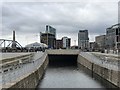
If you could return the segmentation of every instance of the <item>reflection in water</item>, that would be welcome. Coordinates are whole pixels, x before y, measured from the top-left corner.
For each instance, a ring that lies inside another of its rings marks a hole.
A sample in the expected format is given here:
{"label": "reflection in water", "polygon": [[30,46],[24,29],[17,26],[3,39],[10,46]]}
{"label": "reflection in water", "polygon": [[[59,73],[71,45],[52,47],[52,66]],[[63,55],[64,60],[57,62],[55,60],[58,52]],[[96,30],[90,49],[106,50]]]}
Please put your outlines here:
{"label": "reflection in water", "polygon": [[39,82],[38,88],[106,88],[103,85],[93,78],[92,78],[84,72],[76,67],[75,66],[71,66],[57,67],[53,67],[49,66],[47,69],[45,74],[43,78],[40,83]]}

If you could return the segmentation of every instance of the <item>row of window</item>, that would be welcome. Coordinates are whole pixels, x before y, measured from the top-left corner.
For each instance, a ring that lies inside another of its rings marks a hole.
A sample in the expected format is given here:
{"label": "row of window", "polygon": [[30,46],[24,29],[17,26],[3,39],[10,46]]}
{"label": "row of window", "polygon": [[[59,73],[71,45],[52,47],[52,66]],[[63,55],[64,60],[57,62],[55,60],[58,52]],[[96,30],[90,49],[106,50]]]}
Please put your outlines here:
{"label": "row of window", "polygon": [[107,30],[107,34],[113,34],[114,33],[116,35],[120,35],[120,28],[115,28],[117,29],[111,29]]}

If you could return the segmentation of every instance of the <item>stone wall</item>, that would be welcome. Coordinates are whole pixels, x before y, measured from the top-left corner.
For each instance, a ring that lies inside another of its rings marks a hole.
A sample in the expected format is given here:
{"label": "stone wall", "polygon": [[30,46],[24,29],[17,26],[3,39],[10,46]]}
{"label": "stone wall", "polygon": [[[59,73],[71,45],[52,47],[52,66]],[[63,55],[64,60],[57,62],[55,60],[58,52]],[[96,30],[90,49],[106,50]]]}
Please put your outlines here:
{"label": "stone wall", "polygon": [[[28,75],[21,79],[13,85],[7,89],[11,89],[12,90],[14,88],[20,88],[18,89],[23,88],[31,88],[35,89],[38,84],[39,81],[42,77],[45,71],[45,70],[47,67],[49,60],[48,62],[48,58],[47,54],[46,54],[44,62],[39,66],[41,67],[37,67],[39,68],[35,70],[37,71],[34,71]],[[5,88],[1,90],[7,90]]]}
{"label": "stone wall", "polygon": [[107,69],[109,68],[102,67],[91,62],[85,58],[80,55],[78,55],[78,57],[77,62],[82,65],[88,69],[92,71],[104,79],[108,81],[116,86],[120,87],[120,71],[118,70],[114,71],[114,70]]}

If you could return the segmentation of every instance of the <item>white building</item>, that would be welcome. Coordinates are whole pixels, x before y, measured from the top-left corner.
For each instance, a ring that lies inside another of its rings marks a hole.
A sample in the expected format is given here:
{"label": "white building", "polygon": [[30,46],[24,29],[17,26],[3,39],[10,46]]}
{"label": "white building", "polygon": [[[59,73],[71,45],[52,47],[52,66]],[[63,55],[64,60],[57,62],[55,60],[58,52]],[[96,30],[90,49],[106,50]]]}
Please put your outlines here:
{"label": "white building", "polygon": [[67,37],[63,37],[62,40],[63,44],[63,48],[70,48],[71,43],[71,39]]}
{"label": "white building", "polygon": [[34,42],[36,43],[32,43],[25,46],[25,47],[30,49],[31,48],[41,48],[39,47],[43,48],[47,48],[47,45],[43,43]]}

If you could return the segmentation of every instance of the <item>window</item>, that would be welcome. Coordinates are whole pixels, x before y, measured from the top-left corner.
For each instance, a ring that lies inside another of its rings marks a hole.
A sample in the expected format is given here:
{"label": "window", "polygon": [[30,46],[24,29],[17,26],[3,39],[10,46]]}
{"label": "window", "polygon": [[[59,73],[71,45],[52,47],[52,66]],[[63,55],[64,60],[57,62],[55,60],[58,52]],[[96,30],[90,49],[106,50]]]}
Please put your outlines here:
{"label": "window", "polygon": [[119,29],[117,27],[116,31],[116,35],[119,35],[119,30],[118,32]]}
{"label": "window", "polygon": [[117,36],[116,38],[116,42],[120,42],[120,36]]}

